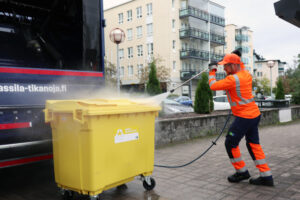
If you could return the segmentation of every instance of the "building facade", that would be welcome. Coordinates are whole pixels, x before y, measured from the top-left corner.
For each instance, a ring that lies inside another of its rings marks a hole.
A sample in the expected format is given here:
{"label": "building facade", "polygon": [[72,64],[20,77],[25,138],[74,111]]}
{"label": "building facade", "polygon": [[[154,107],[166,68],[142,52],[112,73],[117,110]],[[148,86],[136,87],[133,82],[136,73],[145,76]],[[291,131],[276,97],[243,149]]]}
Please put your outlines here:
{"label": "building facade", "polygon": [[[140,84],[139,74],[142,68],[147,68],[153,58],[161,58],[159,65],[165,66],[169,71],[170,77],[167,83],[168,90],[173,88],[192,77],[192,76],[208,67],[209,62],[222,60],[224,53],[225,38],[224,33],[225,22],[224,15],[224,7],[207,0],[130,0],[125,3],[105,10],[104,15],[106,22],[105,34],[106,54],[106,59],[110,62],[116,64],[116,45],[110,41],[109,34],[112,29],[117,27],[123,29],[126,35],[125,41],[119,45],[120,66],[122,87],[130,87]],[[189,95],[194,94],[198,80],[194,80],[180,90],[175,91],[180,95]],[[225,74],[219,73],[223,76]]]}
{"label": "building facade", "polygon": [[257,60],[255,63],[255,72],[254,76],[258,79],[262,79],[264,77],[268,78],[271,82],[271,76],[272,78],[272,87],[276,87],[276,81],[277,81],[279,76],[283,76],[284,74],[285,67],[287,63],[279,60],[271,60],[274,62],[274,66],[270,69],[268,66],[268,61],[271,61],[269,60]]}
{"label": "building facade", "polygon": [[242,54],[242,58],[241,59],[245,66],[248,71],[252,74],[253,74],[253,42],[252,37],[253,33],[247,26],[239,27],[233,24],[227,24],[225,28],[225,42],[226,40],[225,52],[226,54],[232,52],[232,51],[237,49],[241,49]]}

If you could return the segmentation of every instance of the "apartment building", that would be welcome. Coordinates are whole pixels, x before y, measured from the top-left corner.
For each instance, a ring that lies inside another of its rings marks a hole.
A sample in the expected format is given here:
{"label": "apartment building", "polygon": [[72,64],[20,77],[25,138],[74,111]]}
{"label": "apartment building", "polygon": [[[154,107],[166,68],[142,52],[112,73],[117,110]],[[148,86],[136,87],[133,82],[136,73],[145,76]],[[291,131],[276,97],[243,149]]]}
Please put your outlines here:
{"label": "apartment building", "polygon": [[256,62],[255,60],[254,75],[257,79],[261,79],[264,77],[268,78],[270,81],[272,75],[272,87],[276,87],[276,81],[277,81],[279,76],[283,76],[284,75],[284,71],[287,63],[279,60],[271,60],[274,62],[274,66],[270,69],[268,66],[268,61],[271,61],[269,60],[257,60]]}
{"label": "apartment building", "polygon": [[[106,59],[115,65],[116,61],[116,45],[109,40],[109,34],[112,29],[117,27],[123,29],[126,35],[125,41],[119,45],[120,66],[122,87],[135,87],[141,84],[139,78],[139,74],[142,68],[147,68],[153,58],[162,58],[160,65],[166,66],[170,73],[170,79],[166,84],[168,90],[176,86],[207,67],[209,62],[222,60],[224,53],[224,47],[225,43],[224,30],[225,25],[224,14],[224,7],[211,1],[205,0],[130,0],[120,5],[104,10],[104,16],[107,24],[105,31]],[[193,95],[196,88],[197,80],[195,80],[181,90],[175,91],[181,95]],[[224,76],[224,73],[219,73],[218,76]]]}
{"label": "apartment building", "polygon": [[252,37],[253,33],[249,28],[245,26],[239,27],[233,24],[227,24],[225,28],[225,39],[226,43],[225,48],[225,54],[229,53],[238,48],[242,50],[242,57],[241,59],[245,66],[248,71],[252,74],[253,74],[253,41]]}

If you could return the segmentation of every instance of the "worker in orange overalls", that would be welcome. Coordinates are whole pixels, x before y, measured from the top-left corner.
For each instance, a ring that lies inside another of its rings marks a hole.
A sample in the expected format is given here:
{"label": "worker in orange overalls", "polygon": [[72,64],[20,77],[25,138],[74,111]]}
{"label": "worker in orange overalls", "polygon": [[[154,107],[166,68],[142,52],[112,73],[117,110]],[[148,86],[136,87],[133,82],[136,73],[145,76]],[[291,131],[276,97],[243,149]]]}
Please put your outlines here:
{"label": "worker in orange overalls", "polygon": [[256,166],[260,172],[260,176],[257,178],[251,178],[248,183],[256,185],[274,186],[272,175],[269,167],[265,159],[265,155],[259,142],[258,124],[260,120],[261,114],[258,107],[255,102],[252,93],[252,76],[245,68],[238,55],[232,53],[226,55],[221,62],[217,63],[220,65],[224,65],[224,69],[227,74],[226,78],[218,81],[217,82],[215,76],[217,69],[217,65],[210,66],[209,79],[209,83],[211,90],[225,90],[230,104],[233,115],[236,117],[233,123],[232,123],[226,136],[225,146],[231,162],[236,171],[237,172],[227,178],[229,182],[239,182],[250,178],[250,175],[241,156],[239,145],[240,140],[245,136],[248,150]]}

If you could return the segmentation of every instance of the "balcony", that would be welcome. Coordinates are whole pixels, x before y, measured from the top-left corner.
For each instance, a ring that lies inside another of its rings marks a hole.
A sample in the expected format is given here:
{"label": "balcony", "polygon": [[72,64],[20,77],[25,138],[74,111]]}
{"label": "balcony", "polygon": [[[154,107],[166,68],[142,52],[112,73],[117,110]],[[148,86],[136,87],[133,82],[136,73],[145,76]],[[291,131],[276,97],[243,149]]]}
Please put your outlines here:
{"label": "balcony", "polygon": [[214,24],[219,25],[223,27],[225,27],[225,19],[221,17],[215,15],[208,15],[210,14],[207,11],[201,10],[197,8],[189,6],[186,8],[180,9],[179,14],[180,18],[192,17],[200,19],[208,22],[209,20],[209,16],[210,16],[210,22]]}
{"label": "balcony", "polygon": [[235,40],[239,42],[248,42],[248,36],[246,35],[241,34],[237,34],[235,37]]}
{"label": "balcony", "polygon": [[206,21],[208,21],[209,17],[209,15],[206,11],[200,10],[200,9],[189,6],[187,7],[189,8],[180,9],[180,10],[179,14],[180,18],[191,17],[189,16],[193,17]]}
{"label": "balcony", "polygon": [[[181,70],[180,73],[180,79],[183,81],[185,81],[191,78],[198,73],[200,73],[200,71],[196,70]],[[226,73],[224,72],[217,72],[216,75],[216,79],[219,80],[224,79],[226,77]],[[199,76],[195,79],[200,79],[201,76]]]}
{"label": "balcony", "polygon": [[209,59],[209,53],[208,51],[204,51],[195,49],[184,49],[186,50],[181,50],[180,53],[180,59],[187,59],[192,58],[197,59],[204,60],[208,61]]}
{"label": "balcony", "polygon": [[209,40],[209,36],[208,32],[205,32],[195,28],[184,28],[186,29],[182,29],[179,31],[180,35],[180,39],[189,38],[193,38],[207,41]]}
{"label": "balcony", "polygon": [[222,45],[225,45],[225,37],[224,36],[213,33],[211,33],[211,42]]}
{"label": "balcony", "polygon": [[[190,59],[190,58],[194,59],[198,59],[202,60],[209,61],[209,53],[210,52],[201,50],[193,49],[185,49],[180,51],[180,59]],[[220,54],[211,53],[211,61],[217,62],[223,59],[224,55]]]}
{"label": "balcony", "polygon": [[194,70],[181,70],[180,73],[180,79],[183,81],[187,80],[194,76],[195,75],[197,75],[195,74],[200,72],[200,71],[198,72]]}
{"label": "balcony", "polygon": [[[189,27],[189,28],[182,29],[179,31],[180,35],[180,39],[191,38],[202,40],[209,41],[209,33],[205,31],[203,31],[199,29]],[[224,36],[213,33],[211,33],[211,38],[210,36],[211,42],[221,45],[225,45],[225,38]]]}
{"label": "balcony", "polygon": [[236,46],[236,49],[242,49],[242,53],[244,54],[248,54],[250,50],[249,51],[249,47],[245,46]]}

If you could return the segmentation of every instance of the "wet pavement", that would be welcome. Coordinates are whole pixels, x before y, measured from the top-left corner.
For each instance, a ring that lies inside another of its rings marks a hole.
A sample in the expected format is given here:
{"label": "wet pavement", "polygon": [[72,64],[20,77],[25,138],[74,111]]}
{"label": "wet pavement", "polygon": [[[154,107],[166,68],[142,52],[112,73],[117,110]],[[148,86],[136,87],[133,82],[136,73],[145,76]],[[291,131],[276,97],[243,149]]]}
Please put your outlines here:
{"label": "wet pavement", "polygon": [[[226,154],[224,144],[224,137],[220,138],[217,144],[204,157],[192,164],[186,167],[178,169],[155,168],[153,175],[156,181],[156,186],[154,190],[150,192],[145,191],[140,180],[135,180],[127,184],[127,188],[114,188],[104,192],[100,196],[100,200],[167,200],[174,199],[199,200],[203,199],[208,200],[228,200],[241,199],[246,200],[261,199],[266,200],[270,199],[279,200],[293,200],[300,199],[300,120],[289,124],[283,125],[264,127],[260,128],[260,138],[262,146],[266,154],[266,158],[271,168],[275,182],[275,187],[252,186],[246,181],[234,184],[227,182],[226,176],[234,172],[234,170],[229,161]],[[48,161],[32,165],[22,166],[0,170],[0,200],[56,200],[61,198],[55,183],[54,179],[52,162]],[[173,145],[155,150],[155,164],[176,165],[185,163],[195,158],[209,146],[214,137],[208,138],[200,139],[181,144]],[[243,139],[240,146],[243,157],[252,176],[257,176],[258,172],[246,148],[245,142]],[[88,199],[88,197],[76,195],[74,199]]]}

